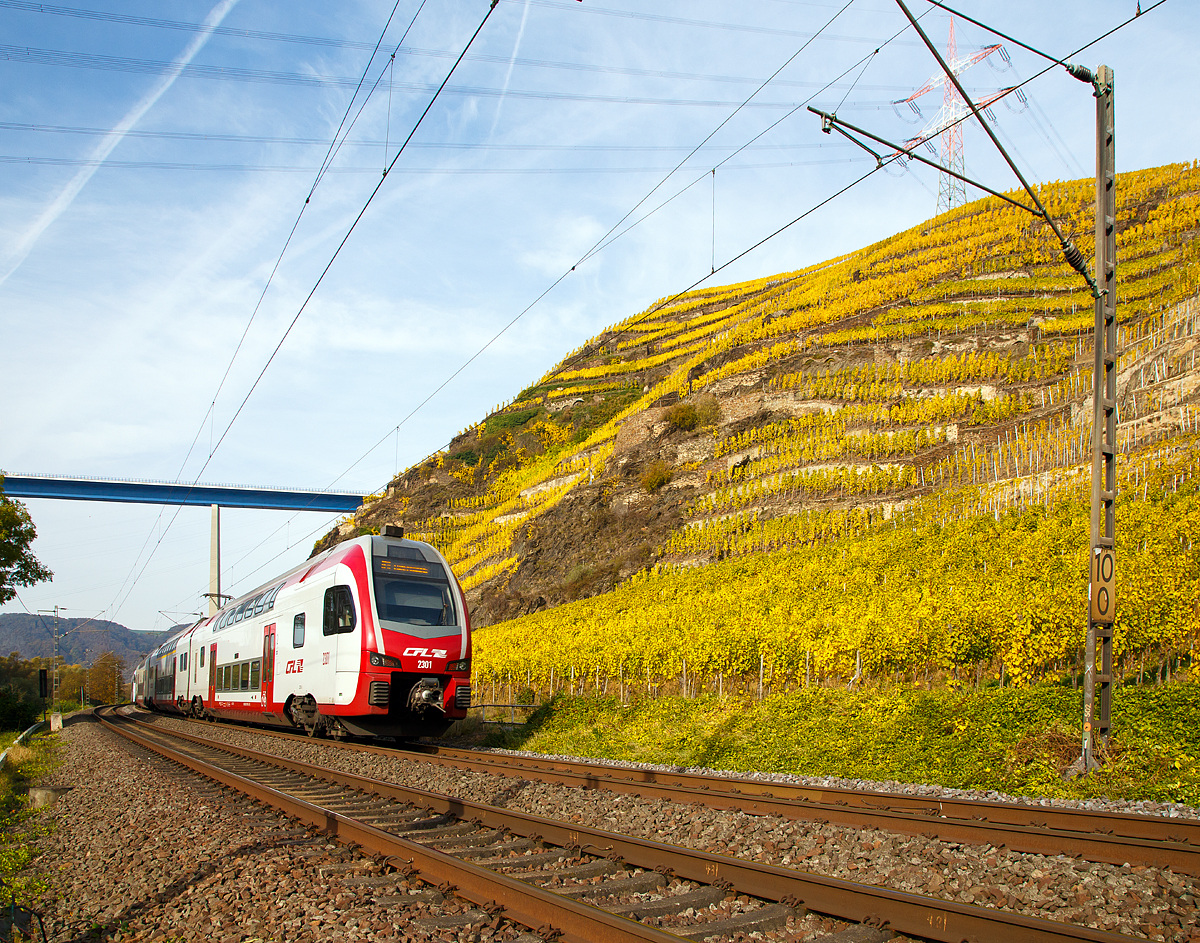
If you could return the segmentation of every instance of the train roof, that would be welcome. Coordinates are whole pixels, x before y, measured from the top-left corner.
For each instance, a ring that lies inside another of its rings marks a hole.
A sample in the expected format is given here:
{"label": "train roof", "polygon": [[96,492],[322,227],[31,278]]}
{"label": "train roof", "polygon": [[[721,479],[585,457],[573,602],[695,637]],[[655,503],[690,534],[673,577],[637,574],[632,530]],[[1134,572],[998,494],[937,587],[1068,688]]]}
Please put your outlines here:
{"label": "train roof", "polygon": [[414,546],[432,546],[423,541],[416,541],[408,538],[382,537],[375,535],[363,535],[356,538],[350,538],[319,554],[306,560],[277,576],[232,599],[210,616],[203,618],[194,628],[207,621],[219,619],[225,612],[234,608],[262,593],[282,584],[298,573],[310,569],[340,550],[349,549],[348,545],[364,538],[372,540],[385,540],[389,543]]}

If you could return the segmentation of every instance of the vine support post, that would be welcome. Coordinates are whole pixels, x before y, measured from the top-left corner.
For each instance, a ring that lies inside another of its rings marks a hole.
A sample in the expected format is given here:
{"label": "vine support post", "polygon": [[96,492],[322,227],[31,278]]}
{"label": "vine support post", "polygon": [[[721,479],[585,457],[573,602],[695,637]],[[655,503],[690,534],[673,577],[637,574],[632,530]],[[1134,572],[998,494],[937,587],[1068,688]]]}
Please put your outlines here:
{"label": "vine support post", "polygon": [[1115,517],[1116,474],[1116,377],[1117,333],[1115,278],[1116,258],[1115,229],[1115,171],[1113,69],[1102,65],[1096,71],[1094,81],[1097,112],[1095,255],[1095,276],[1101,287],[1095,300],[1091,506],[1089,570],[1089,611],[1085,658],[1082,752],[1082,765],[1085,770],[1098,766],[1094,752],[1107,741],[1111,727],[1112,655],[1113,625],[1115,617]]}

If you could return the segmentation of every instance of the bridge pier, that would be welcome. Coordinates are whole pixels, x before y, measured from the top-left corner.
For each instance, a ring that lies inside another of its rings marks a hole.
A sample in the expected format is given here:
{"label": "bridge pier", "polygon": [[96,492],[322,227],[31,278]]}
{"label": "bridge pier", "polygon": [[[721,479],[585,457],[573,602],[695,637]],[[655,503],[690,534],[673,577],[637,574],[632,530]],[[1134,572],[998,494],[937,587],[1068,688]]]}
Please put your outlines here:
{"label": "bridge pier", "polygon": [[221,604],[221,567],[220,544],[220,504],[211,504],[210,568],[210,575],[208,599],[209,603],[208,612],[210,616],[216,613]]}

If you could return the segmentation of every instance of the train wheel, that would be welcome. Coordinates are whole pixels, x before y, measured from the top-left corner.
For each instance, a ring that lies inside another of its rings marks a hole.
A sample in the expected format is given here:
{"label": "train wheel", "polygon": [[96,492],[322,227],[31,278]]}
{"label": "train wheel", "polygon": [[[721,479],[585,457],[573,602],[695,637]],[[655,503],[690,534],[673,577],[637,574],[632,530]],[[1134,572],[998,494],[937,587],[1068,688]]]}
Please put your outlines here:
{"label": "train wheel", "polygon": [[203,701],[199,695],[193,697],[191,705],[191,716],[197,719],[203,719],[205,716]]}

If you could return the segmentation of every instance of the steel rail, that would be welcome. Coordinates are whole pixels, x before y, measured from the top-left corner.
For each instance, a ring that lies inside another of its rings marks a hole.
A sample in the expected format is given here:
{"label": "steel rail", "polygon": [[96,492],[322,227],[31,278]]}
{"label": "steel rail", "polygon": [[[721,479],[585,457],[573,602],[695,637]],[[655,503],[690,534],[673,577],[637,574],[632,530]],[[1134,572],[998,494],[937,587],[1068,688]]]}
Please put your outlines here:
{"label": "steel rail", "polygon": [[949,943],[971,940],[977,943],[1049,943],[1075,941],[1094,943],[1130,943],[1135,937],[903,892],[663,843],[566,823],[300,762],[174,730],[167,731],[128,717],[123,722],[146,726],[168,736],[404,802],[565,848],[607,857],[617,856],[634,867],[668,872],[680,878],[706,884],[723,883],[743,893],[787,903],[854,922],[883,927],[903,934]]}
{"label": "steel rail", "polygon": [[[584,788],[612,789],[615,783],[633,783],[649,787],[695,790],[700,796],[689,795],[681,801],[705,802],[704,795],[733,797],[744,807],[748,797],[797,801],[828,811],[845,813],[847,808],[958,820],[974,825],[986,824],[1048,829],[1061,833],[1095,834],[1101,841],[1116,837],[1193,847],[1189,851],[1200,860],[1200,820],[1032,805],[981,800],[921,796],[837,787],[815,787],[749,778],[624,767],[605,763],[511,755],[416,744],[410,751],[428,757],[432,762],[501,774],[568,773],[585,778]],[[938,818],[928,818],[925,828]]]}
{"label": "steel rail", "polygon": [[[749,779],[632,768],[581,761],[557,760],[420,745],[401,754],[440,765],[510,776],[519,776],[571,787],[602,790],[701,805],[705,807],[855,827],[868,827],[902,834],[970,844],[990,844],[1022,853],[1049,855],[1066,854],[1108,864],[1169,868],[1178,873],[1200,875],[1200,821],[961,799],[932,798],[838,788],[814,787]],[[393,749],[323,740],[342,749],[395,756]],[[261,730],[272,737],[305,739],[286,732]]]}
{"label": "steel rail", "polygon": [[[139,721],[115,723],[97,713],[98,720],[110,730],[154,752],[314,827],[318,827],[331,837],[360,846],[369,851],[407,864],[427,882],[435,886],[451,885],[455,894],[489,909],[501,904],[504,916],[536,931],[552,927],[561,932],[564,939],[581,943],[680,943],[678,936],[531,885],[398,836],[348,816],[327,809],[161,744],[126,727]],[[310,776],[327,771],[306,768],[302,763],[289,766]],[[260,755],[250,757],[278,766],[278,759]],[[198,739],[182,734],[181,739]]]}
{"label": "steel rail", "polygon": [[[1056,855],[1064,854],[1118,866],[1127,864],[1170,869],[1179,873],[1200,875],[1200,848],[1183,842],[1086,833],[1052,828],[1041,825],[973,821],[957,817],[928,816],[863,805],[852,807],[819,801],[796,802],[768,791],[748,794],[714,788],[710,779],[698,786],[680,783],[673,785],[629,779],[597,777],[594,769],[584,772],[573,770],[541,770],[539,778],[571,786],[594,788],[684,802],[697,802],[711,808],[875,829],[951,842],[992,845],[1025,854]],[[513,765],[513,774],[527,774],[529,768]]]}

